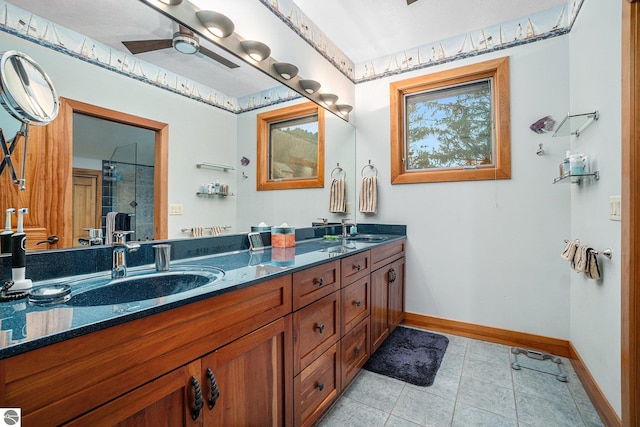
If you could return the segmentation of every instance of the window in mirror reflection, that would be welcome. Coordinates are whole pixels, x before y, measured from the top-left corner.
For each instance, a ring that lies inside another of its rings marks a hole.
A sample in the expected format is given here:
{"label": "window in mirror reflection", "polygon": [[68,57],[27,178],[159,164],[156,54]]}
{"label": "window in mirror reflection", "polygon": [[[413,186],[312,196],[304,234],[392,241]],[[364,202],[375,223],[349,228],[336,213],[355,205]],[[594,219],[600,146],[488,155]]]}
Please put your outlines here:
{"label": "window in mirror reflection", "polygon": [[258,190],[267,190],[323,187],[324,179],[324,110],[313,103],[306,103],[269,111],[258,115],[258,163],[257,167],[258,177]]}

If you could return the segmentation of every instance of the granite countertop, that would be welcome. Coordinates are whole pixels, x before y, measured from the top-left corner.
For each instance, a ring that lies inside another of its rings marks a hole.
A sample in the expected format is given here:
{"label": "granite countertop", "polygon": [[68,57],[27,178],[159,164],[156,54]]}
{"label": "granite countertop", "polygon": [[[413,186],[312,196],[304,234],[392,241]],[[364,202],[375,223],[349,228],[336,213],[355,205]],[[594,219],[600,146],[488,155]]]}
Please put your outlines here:
{"label": "granite countertop", "polygon": [[[176,261],[171,261],[173,270],[187,270],[192,267],[205,269],[213,267],[224,270],[224,276],[210,284],[172,295],[126,303],[80,306],[63,303],[47,306],[35,306],[24,300],[0,303],[0,360],[32,350],[191,303],[209,298],[280,276],[354,254],[394,240],[403,239],[405,235],[377,235],[385,239],[377,242],[348,241],[343,245],[340,240],[315,239],[298,242],[294,248],[275,248],[267,247],[261,251],[253,252],[242,250]],[[74,295],[88,286],[86,282],[97,275],[75,276],[46,281],[34,282],[34,288],[46,284],[70,284]],[[155,271],[153,264],[130,268],[130,276]],[[110,278],[110,270],[98,274]]]}

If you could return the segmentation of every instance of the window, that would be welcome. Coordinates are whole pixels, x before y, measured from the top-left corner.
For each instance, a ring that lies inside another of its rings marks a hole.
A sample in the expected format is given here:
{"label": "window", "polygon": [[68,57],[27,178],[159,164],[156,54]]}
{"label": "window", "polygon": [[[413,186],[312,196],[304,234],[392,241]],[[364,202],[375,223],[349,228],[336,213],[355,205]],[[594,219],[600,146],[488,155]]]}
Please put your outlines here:
{"label": "window", "polygon": [[505,179],[509,179],[511,174],[510,161],[509,78],[508,58],[502,58],[468,66],[392,83],[390,87],[391,95],[391,138],[392,184],[406,183]]}
{"label": "window", "polygon": [[320,188],[324,186],[324,110],[313,103],[310,102],[266,112],[257,116],[258,135],[257,150],[258,156],[257,173],[258,177],[257,190],[293,189],[300,188]]}

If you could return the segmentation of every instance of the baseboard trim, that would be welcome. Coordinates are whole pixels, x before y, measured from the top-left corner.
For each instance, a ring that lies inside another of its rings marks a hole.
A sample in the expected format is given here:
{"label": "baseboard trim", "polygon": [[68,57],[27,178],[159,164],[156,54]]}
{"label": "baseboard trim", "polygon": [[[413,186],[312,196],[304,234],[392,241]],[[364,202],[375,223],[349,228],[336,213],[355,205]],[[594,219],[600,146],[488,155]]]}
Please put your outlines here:
{"label": "baseboard trim", "polygon": [[407,312],[403,323],[409,326],[421,327],[421,328],[473,338],[505,345],[527,348],[549,353],[559,356],[570,358],[570,345],[569,341],[532,334],[485,326],[469,323],[447,319]]}
{"label": "baseboard trim", "polygon": [[587,368],[577,351],[570,341],[538,335],[469,323],[447,319],[407,312],[403,324],[409,326],[424,328],[433,331],[453,334],[500,344],[527,348],[545,352],[570,359],[573,367],[590,399],[605,425],[609,427],[621,427],[621,420],[611,406]]}
{"label": "baseboard trim", "polygon": [[604,424],[610,427],[620,427],[622,424],[621,419],[617,414],[609,402],[591,374],[574,346],[570,342],[570,357],[572,365],[582,384],[585,390],[599,414]]}

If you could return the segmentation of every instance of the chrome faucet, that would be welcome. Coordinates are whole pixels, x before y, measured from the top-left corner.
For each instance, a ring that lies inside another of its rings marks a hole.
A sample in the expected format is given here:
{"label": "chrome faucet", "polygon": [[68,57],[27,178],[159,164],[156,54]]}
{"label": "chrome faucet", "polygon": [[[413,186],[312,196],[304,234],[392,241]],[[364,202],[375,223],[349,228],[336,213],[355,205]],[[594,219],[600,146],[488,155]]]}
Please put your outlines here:
{"label": "chrome faucet", "polygon": [[346,219],[342,219],[341,221],[342,229],[342,237],[345,238],[346,238],[348,234],[347,231],[347,227],[353,225],[353,223],[348,223]]}
{"label": "chrome faucet", "polygon": [[127,273],[126,258],[126,252],[134,252],[141,246],[135,242],[126,242],[125,236],[134,232],[130,231],[115,231],[113,234],[113,241],[112,245],[113,249],[112,256],[113,261],[112,268],[112,273],[111,275],[113,279],[125,277]]}

